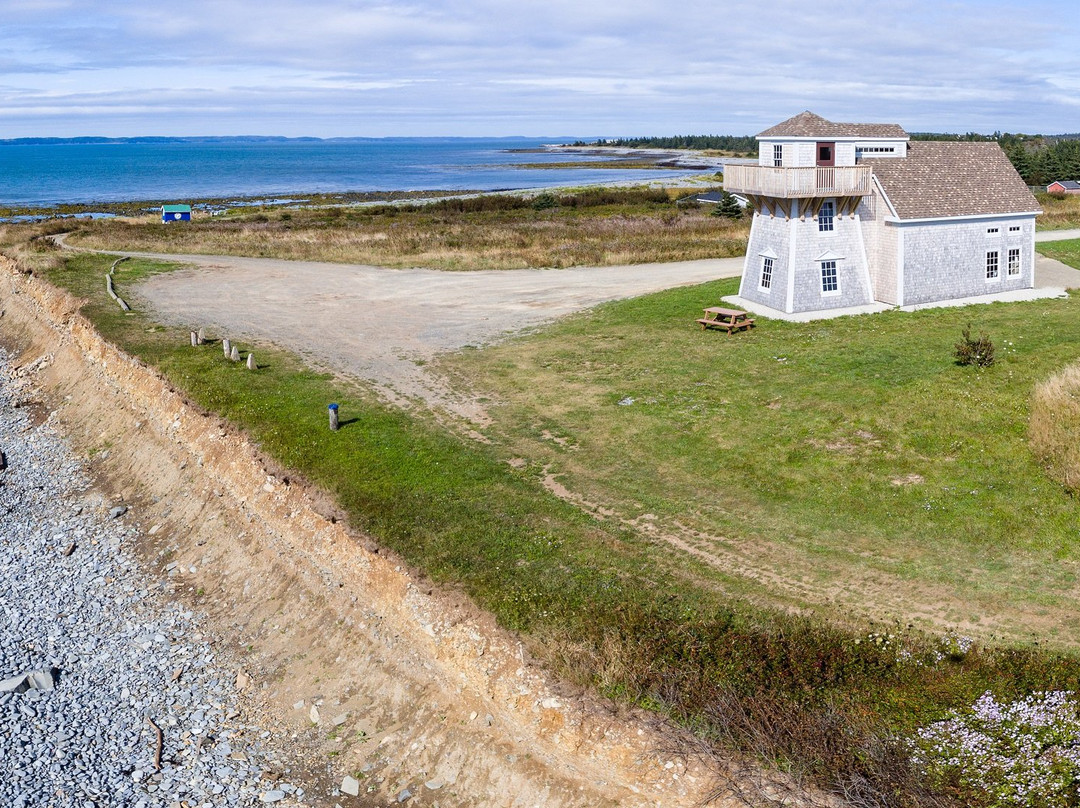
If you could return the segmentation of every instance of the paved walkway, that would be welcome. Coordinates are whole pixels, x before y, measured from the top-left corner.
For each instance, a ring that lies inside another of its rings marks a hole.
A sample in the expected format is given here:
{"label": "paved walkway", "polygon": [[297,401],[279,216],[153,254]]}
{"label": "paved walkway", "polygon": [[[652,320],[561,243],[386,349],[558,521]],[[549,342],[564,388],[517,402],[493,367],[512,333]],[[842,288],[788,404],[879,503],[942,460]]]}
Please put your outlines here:
{"label": "paved walkway", "polygon": [[1065,229],[1067,230],[1044,231],[1036,232],[1035,237],[1036,243],[1075,239],[1080,238],[1080,229]]}

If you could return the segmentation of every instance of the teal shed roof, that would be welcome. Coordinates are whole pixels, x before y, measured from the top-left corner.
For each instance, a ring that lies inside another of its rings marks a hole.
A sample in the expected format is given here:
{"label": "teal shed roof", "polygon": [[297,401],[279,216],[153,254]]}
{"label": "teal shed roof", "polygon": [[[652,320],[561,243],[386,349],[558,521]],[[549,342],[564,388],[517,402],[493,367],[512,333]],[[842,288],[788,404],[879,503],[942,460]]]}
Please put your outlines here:
{"label": "teal shed roof", "polygon": [[191,212],[191,206],[186,204],[174,204],[170,205],[162,205],[162,213],[178,213]]}

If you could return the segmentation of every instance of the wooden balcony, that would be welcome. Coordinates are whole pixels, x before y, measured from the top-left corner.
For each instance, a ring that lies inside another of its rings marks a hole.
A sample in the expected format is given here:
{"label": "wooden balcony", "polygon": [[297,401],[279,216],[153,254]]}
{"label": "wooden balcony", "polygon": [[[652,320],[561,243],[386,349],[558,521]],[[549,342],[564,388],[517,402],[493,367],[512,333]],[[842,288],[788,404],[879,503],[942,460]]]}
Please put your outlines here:
{"label": "wooden balcony", "polygon": [[724,191],[758,197],[781,198],[861,197],[870,193],[872,186],[872,168],[867,165],[832,167],[779,168],[748,165],[725,165],[724,170]]}

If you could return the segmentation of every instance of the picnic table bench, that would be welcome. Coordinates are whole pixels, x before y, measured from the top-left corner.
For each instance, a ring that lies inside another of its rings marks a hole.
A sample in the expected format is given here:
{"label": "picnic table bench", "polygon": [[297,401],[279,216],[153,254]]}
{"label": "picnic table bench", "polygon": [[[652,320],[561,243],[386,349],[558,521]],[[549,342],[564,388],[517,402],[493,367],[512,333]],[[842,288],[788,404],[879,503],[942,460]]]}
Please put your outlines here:
{"label": "picnic table bench", "polygon": [[704,308],[704,317],[696,321],[701,324],[703,329],[714,328],[726,330],[729,335],[734,331],[742,329],[747,329],[754,326],[755,321],[748,317],[748,313],[744,311],[717,307]]}

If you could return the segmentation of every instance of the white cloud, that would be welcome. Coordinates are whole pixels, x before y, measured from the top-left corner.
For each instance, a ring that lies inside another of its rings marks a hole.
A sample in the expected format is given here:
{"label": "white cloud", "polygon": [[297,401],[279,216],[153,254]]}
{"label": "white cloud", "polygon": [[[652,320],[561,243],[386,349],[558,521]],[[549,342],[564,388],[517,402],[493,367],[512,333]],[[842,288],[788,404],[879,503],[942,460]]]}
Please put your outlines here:
{"label": "white cloud", "polygon": [[115,124],[108,111],[123,108],[127,126],[144,110],[143,132],[167,133],[196,125],[213,134],[244,124],[246,132],[309,122],[315,135],[370,134],[376,115],[379,127],[399,126],[398,134],[498,134],[513,124],[519,133],[621,134],[702,131],[753,132],[806,108],[837,119],[895,121],[910,129],[1076,131],[1074,92],[1080,87],[1080,57],[1059,43],[1078,41],[1080,18],[1057,3],[901,0],[886,5],[844,0],[823,7],[797,0],[668,3],[661,0],[583,1],[577,0],[415,0],[406,4],[355,0],[195,0],[168,6],[122,0],[94,7],[64,0],[0,1],[0,62],[5,128],[9,134],[79,134],[99,109],[98,131]]}

